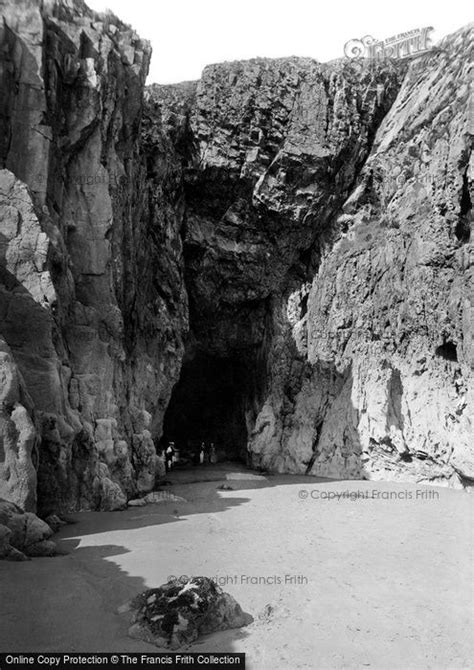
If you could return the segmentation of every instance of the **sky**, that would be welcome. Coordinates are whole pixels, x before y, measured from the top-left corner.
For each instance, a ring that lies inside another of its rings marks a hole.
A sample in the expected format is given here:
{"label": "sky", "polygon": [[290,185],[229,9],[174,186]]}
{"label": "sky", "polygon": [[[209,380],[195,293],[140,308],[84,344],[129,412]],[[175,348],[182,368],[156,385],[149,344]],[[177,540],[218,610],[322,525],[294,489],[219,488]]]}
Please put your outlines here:
{"label": "sky", "polygon": [[148,39],[152,43],[153,54],[147,83],[176,83],[181,81],[198,79],[205,65],[219,62],[257,57],[278,57],[297,56],[310,57],[323,62],[343,56],[343,45],[351,39],[368,35],[380,40],[414,29],[431,26],[435,29],[431,34],[432,43],[474,20],[473,3],[468,0],[312,0],[85,0],[91,8],[102,11],[108,8],[125,22],[133,26],[141,37]]}

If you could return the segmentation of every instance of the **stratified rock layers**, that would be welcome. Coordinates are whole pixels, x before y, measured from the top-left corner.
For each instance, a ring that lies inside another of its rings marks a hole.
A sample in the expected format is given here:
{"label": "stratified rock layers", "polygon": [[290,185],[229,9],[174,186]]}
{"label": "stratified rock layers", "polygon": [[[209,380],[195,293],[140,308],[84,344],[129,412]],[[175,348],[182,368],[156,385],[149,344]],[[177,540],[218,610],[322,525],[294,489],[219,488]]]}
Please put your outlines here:
{"label": "stratified rock layers", "polygon": [[[2,3],[0,127],[0,315],[2,394],[0,421],[0,495],[28,510],[35,510],[37,482],[39,510],[43,513],[65,509],[115,509],[152,488],[163,467],[156,451],[170,397],[184,364],[188,381],[210,361],[227,361],[220,372],[235,375],[235,399],[224,419],[254,465],[280,471],[347,477],[414,479],[457,485],[474,477],[472,435],[472,247],[470,243],[472,168],[467,65],[472,56],[472,30],[465,29],[446,39],[438,49],[407,64],[400,62],[319,64],[309,59],[258,60],[207,67],[199,83],[143,88],[150,55],[149,45],[111,14],[97,15],[79,1],[31,2]],[[198,382],[195,389],[184,389],[180,400],[200,394]]]}

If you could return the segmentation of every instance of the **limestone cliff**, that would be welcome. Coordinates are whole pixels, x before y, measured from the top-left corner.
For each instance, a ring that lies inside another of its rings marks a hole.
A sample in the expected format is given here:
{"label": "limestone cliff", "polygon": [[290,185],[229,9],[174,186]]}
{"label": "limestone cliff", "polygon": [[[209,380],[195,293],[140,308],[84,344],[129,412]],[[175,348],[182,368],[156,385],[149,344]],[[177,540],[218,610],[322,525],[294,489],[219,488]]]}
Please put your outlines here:
{"label": "limestone cliff", "polygon": [[212,439],[229,455],[246,456],[255,467],[340,477],[413,479],[459,485],[474,479],[472,439],[472,209],[470,192],[473,178],[468,64],[472,57],[473,29],[467,28],[446,39],[436,50],[412,60],[356,63],[343,59],[324,65],[310,59],[255,60],[207,67],[200,82],[144,88],[150,47],[114,15],[93,13],[79,0],[2,2],[0,96],[0,329],[2,354],[0,495],[31,511],[37,505],[43,514],[62,509],[114,509],[152,487],[163,469],[158,450],[160,437]]}

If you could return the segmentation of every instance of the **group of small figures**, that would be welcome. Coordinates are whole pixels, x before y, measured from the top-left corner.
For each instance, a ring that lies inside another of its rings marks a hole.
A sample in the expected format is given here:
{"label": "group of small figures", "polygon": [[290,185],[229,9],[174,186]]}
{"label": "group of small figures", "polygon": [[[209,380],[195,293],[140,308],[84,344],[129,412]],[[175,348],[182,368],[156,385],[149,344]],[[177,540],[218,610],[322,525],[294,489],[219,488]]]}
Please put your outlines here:
{"label": "group of small figures", "polygon": [[215,445],[211,442],[209,446],[202,442],[198,453],[196,453],[196,459],[200,465],[207,464],[215,464],[217,461],[217,454]]}
{"label": "group of small figures", "polygon": [[[208,445],[204,442],[202,442],[200,448],[196,449],[194,453],[194,460],[195,464],[203,465],[204,464],[215,464],[217,461],[217,452],[214,442]],[[179,450],[176,449],[174,442],[169,442],[165,452],[165,458],[166,470],[169,472],[179,461]]]}

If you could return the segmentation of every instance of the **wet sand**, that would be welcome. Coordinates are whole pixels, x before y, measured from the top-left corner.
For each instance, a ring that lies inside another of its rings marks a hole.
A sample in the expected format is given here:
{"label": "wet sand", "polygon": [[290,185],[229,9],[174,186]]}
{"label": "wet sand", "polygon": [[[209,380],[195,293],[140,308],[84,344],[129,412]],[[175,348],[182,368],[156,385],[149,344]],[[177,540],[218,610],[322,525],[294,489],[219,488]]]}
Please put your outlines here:
{"label": "wet sand", "polygon": [[[195,471],[173,474],[167,490],[187,499],[187,503],[166,502],[114,513],[82,513],[74,515],[78,523],[64,528],[56,537],[68,555],[22,563],[0,562],[0,651],[114,652],[158,650],[150,645],[127,637],[128,615],[117,615],[117,607],[144,589],[160,585],[171,575],[206,575],[217,579],[256,620],[247,628],[211,635],[188,650],[245,652],[250,670],[311,668],[442,669],[471,668],[474,649],[472,643],[474,591],[473,556],[474,497],[466,492],[396,483],[327,481],[295,476],[270,476],[263,480],[226,480],[222,467],[201,475]],[[362,497],[352,499],[336,495],[359,491]],[[234,490],[217,490],[223,482]],[[306,500],[299,496],[302,489],[308,492]],[[211,480],[190,483],[197,478]]]}

